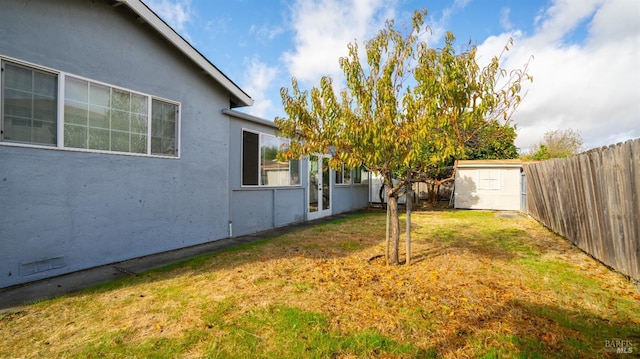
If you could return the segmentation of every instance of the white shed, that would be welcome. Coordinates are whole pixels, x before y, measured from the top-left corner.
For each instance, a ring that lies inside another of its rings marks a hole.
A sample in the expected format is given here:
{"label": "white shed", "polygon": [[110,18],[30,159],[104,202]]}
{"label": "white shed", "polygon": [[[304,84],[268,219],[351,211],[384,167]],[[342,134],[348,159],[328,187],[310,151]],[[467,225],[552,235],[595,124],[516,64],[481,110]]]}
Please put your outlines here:
{"label": "white shed", "polygon": [[522,187],[522,177],[521,170],[524,162],[517,160],[464,160],[458,161],[455,179],[454,200],[454,207],[461,209],[510,210],[517,211],[521,209]]}

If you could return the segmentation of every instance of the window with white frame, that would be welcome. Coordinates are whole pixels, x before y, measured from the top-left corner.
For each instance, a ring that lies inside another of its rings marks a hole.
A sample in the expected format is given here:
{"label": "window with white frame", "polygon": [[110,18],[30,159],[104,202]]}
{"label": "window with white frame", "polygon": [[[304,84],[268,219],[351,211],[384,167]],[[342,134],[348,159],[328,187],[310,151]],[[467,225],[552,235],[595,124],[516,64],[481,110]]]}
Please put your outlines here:
{"label": "window with white frame", "polygon": [[335,171],[335,184],[345,184],[343,185],[351,184],[351,181],[352,173],[351,169],[346,168],[344,164],[340,169]]}
{"label": "window with white frame", "polygon": [[[63,148],[93,150],[150,155],[178,156],[179,104],[140,93],[81,78],[52,70],[44,70],[39,67],[18,62],[2,59],[2,87],[0,142],[6,142],[39,145],[59,146]],[[58,94],[59,90],[62,94],[62,108],[58,111]],[[57,140],[62,135],[62,141]],[[58,133],[62,128],[62,134]]]}
{"label": "window with white frame", "polygon": [[348,169],[343,165],[340,169],[335,171],[335,183],[347,185],[348,184],[368,184],[368,172],[362,167],[354,169]]}
{"label": "window with white frame", "polygon": [[58,78],[57,74],[44,71],[17,64],[2,61],[2,71],[1,87],[2,99],[0,103],[2,108],[1,137],[3,141],[55,146],[57,142],[57,106]]}
{"label": "window with white frame", "polygon": [[289,141],[272,135],[243,130],[242,147],[242,186],[287,186],[300,184],[300,162],[298,159],[285,162],[277,160],[277,153],[281,150],[286,149]]}
{"label": "window with white frame", "polygon": [[369,174],[364,167],[361,167],[357,169],[354,169],[353,183],[356,184],[368,184],[369,178]]}
{"label": "window with white frame", "polygon": [[494,169],[478,169],[478,190],[500,190],[501,186],[500,170]]}

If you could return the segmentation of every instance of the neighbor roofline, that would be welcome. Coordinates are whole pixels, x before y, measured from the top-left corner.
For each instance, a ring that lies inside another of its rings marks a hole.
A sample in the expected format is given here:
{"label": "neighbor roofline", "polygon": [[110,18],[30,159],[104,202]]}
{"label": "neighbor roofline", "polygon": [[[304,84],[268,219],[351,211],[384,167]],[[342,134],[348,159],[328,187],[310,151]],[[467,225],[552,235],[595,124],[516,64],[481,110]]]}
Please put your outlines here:
{"label": "neighbor roofline", "polygon": [[251,106],[254,100],[214,65],[154,12],[145,4],[139,0],[116,0],[115,2],[119,4],[124,4],[137,14],[142,19],[189,58],[207,74],[222,85],[234,98],[234,107]]}

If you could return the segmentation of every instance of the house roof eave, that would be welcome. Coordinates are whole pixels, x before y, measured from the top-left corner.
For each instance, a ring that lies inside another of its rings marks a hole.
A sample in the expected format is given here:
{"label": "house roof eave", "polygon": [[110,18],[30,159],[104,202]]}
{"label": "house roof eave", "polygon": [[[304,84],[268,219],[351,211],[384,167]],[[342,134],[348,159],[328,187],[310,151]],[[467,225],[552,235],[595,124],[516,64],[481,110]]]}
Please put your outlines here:
{"label": "house roof eave", "polygon": [[269,127],[274,129],[278,129],[274,122],[269,121],[265,119],[248,114],[239,111],[227,109],[222,109],[222,113],[231,117],[232,117],[244,120]]}

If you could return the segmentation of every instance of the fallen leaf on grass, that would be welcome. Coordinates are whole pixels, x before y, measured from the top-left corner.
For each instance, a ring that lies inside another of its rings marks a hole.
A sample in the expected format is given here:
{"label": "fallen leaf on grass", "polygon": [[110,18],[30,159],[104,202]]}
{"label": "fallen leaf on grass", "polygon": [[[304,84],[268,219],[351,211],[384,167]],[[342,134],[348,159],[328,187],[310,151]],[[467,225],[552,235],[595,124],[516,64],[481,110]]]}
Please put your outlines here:
{"label": "fallen leaf on grass", "polygon": [[548,343],[552,343],[555,342],[555,335],[552,333],[548,333],[544,335],[543,335],[542,339],[546,342]]}

